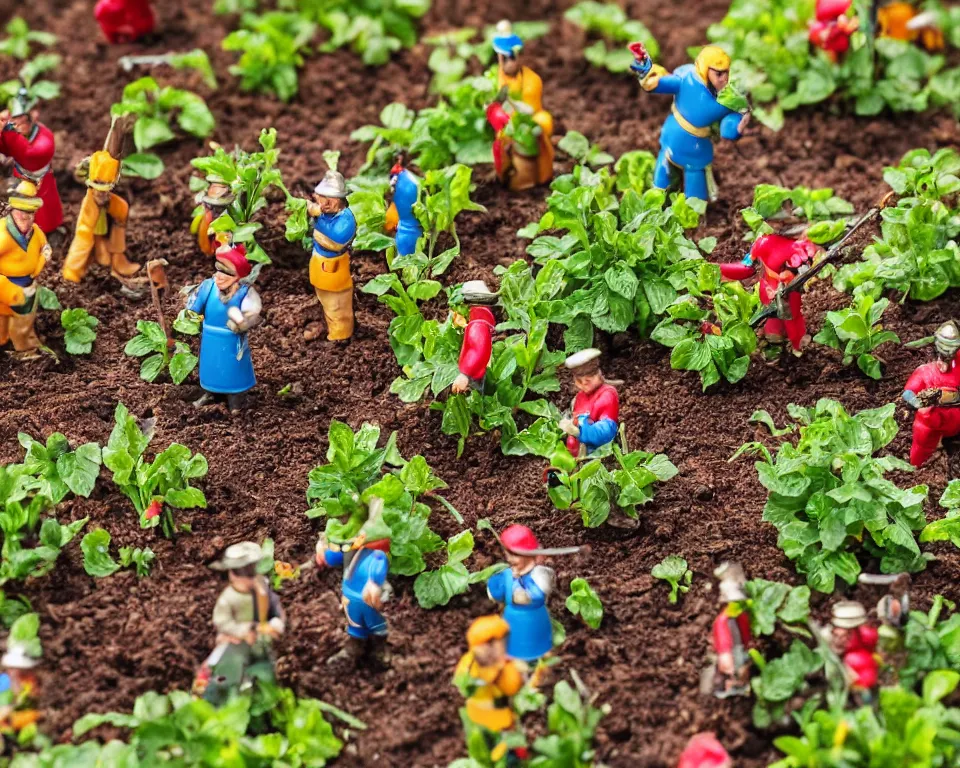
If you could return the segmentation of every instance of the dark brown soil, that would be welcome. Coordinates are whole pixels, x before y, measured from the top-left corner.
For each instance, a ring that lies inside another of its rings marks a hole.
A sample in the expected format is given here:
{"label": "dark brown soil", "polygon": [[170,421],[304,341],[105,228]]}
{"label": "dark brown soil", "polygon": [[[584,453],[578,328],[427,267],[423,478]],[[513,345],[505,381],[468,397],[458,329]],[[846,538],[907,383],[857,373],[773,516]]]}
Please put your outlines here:
{"label": "dark brown soil", "polygon": [[[43,618],[45,728],[54,738],[67,739],[72,721],[88,711],[127,710],[144,691],[184,688],[214,640],[209,617],[222,580],[205,566],[223,547],[238,540],[274,537],[279,557],[297,562],[311,556],[317,531],[304,515],[307,472],[324,459],[329,420],[372,421],[397,432],[404,454],[422,453],[450,486],[446,495],[472,525],[479,517],[530,524],[548,545],[591,543],[591,558],[556,562],[563,592],[571,578],[583,575],[598,590],[607,610],[601,630],[591,632],[567,613],[558,594],[552,608],[569,632],[558,670],[575,669],[611,711],[598,733],[599,756],[610,766],[672,766],[685,740],[698,730],[715,730],[743,767],[761,766],[774,757],[769,736],[751,731],[749,701],[703,701],[696,691],[715,611],[710,572],[723,559],[740,559],[751,576],[796,581],[793,569],[776,546],[775,530],[759,521],[765,496],[749,461],[726,462],[738,445],[760,434],[746,419],[758,407],[782,420],[787,403],[835,397],[854,410],[896,400],[907,375],[927,354],[890,348],[884,380],[874,383],[821,347],[782,367],[755,365],[746,381],[702,394],[695,375],[671,371],[665,349],[627,337],[604,341],[609,375],[623,380],[622,405],[631,445],[669,454],[681,474],[659,491],[637,531],[584,530],[577,515],[554,511],[540,486],[541,462],[502,457],[495,436],[472,438],[461,461],[455,461],[455,442],[441,435],[438,416],[420,405],[403,406],[387,389],[398,371],[385,334],[390,314],[371,297],[357,293],[358,334],[347,348],[303,340],[301,330],[321,315],[307,280],[305,254],[283,240],[281,205],[270,207],[265,245],[276,261],[260,278],[267,322],[251,338],[259,381],[250,411],[231,417],[221,405],[198,411],[189,403],[200,394],[194,376],[187,385],[146,384],[122,350],[138,319],[152,319],[150,305],[122,297],[115,282],[96,269],[81,286],[64,285],[57,276],[67,242],[62,236],[45,280],[66,306],[84,306],[102,321],[93,355],[22,363],[0,356],[0,461],[19,460],[18,430],[41,436],[59,429],[73,441],[106,441],[118,399],[138,415],[156,416],[156,448],[179,441],[209,457],[208,511],[184,514],[195,532],[172,544],[139,528],[131,505],[104,480],[91,499],[68,502],[61,511],[64,521],[88,515],[120,545],[151,545],[159,558],[150,578],[138,580],[130,572],[95,581],[84,573],[78,548],[71,546],[52,573],[23,589]],[[339,765],[435,766],[462,755],[458,694],[449,684],[470,618],[495,609],[479,588],[443,609],[426,612],[417,607],[409,579],[396,579],[397,597],[388,607],[394,663],[387,671],[334,677],[324,663],[344,642],[335,573],[291,583],[282,593],[291,628],[279,647],[281,679],[301,693],[321,697],[364,719],[371,728],[347,747]],[[143,53],[204,47],[215,61],[222,89],[206,96],[218,119],[216,141],[253,148],[261,127],[277,126],[287,184],[304,191],[323,173],[322,150],[341,149],[347,174],[359,167],[363,150],[348,140],[350,130],[375,120],[382,107],[397,99],[422,107],[429,77],[424,50],[407,51],[383,69],[366,69],[349,52],[311,58],[301,76],[301,95],[292,105],[239,93],[219,44],[231,21],[209,15],[207,0],[158,2],[163,32]],[[716,168],[722,191],[700,234],[719,237],[718,260],[736,259],[742,251],[739,209],[749,204],[757,182],[831,187],[863,209],[881,194],[881,169],[912,147],[957,144],[956,123],[944,116],[858,120],[824,110],[792,114],[779,135],[754,126],[743,142],[719,148]],[[554,35],[529,46],[531,62],[546,82],[545,102],[563,131],[577,129],[615,154],[639,147],[653,150],[669,101],[640,94],[631,78],[594,70],[581,61],[579,39],[559,21],[568,3],[436,0],[426,23],[431,30],[496,22],[501,16],[553,19]],[[128,79],[113,63],[134,48],[104,46],[92,19],[89,0],[30,0],[16,10],[61,38],[63,97],[44,113],[59,142],[55,169],[71,227],[84,190],[71,179],[74,164],[103,143],[110,108]],[[130,253],[135,258],[166,257],[173,286],[198,282],[211,272],[189,234],[189,160],[203,149],[192,139],[163,152],[168,169],[160,181],[126,183],[132,206]],[[544,190],[511,197],[495,185],[491,168],[476,169],[477,199],[489,209],[460,223],[464,254],[448,275],[451,281],[491,276],[493,266],[524,255],[515,230],[540,215]],[[646,21],[663,46],[665,64],[676,67],[725,9],[725,0],[675,3],[629,2],[630,14]],[[955,294],[927,305],[892,306],[885,324],[907,341],[925,335],[952,311]],[[668,554],[684,554],[695,573],[692,591],[673,607],[649,570]],[[948,546],[915,584],[921,608],[940,590],[954,597],[960,559]],[[912,479],[930,485],[933,500],[955,473],[949,446]],[[808,301],[811,326],[818,329],[823,312],[844,302],[828,285],[818,284]],[[357,254],[354,275],[360,284],[386,268],[377,255]],[[62,351],[62,332],[53,312],[38,323],[53,348]],[[158,70],[161,80],[206,91],[193,75]],[[488,537],[479,535],[477,566],[491,563],[497,554]],[[902,457],[909,451],[909,422],[901,413],[902,432],[891,448]],[[434,526],[447,535],[458,528],[441,510]],[[300,384],[303,394],[286,400],[276,393],[287,384]]]}

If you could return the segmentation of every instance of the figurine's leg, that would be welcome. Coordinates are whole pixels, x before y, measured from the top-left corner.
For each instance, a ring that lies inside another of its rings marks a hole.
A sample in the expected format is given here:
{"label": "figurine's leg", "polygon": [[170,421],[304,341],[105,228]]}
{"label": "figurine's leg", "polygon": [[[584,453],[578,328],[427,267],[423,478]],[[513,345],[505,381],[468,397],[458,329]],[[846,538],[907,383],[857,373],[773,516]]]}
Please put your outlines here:
{"label": "figurine's leg", "polygon": [[770,318],[765,322],[763,331],[765,339],[771,343],[781,343],[786,335],[786,330],[783,321],[778,318]]}
{"label": "figurine's leg", "polygon": [[920,467],[933,455],[939,446],[942,436],[940,431],[932,428],[927,424],[926,414],[918,413],[914,420],[912,446],[911,444],[910,463],[915,467]]}
{"label": "figurine's leg", "polygon": [[17,352],[28,352],[36,350],[43,344],[35,330],[35,324],[37,308],[37,302],[34,302],[33,309],[26,315],[15,315],[8,318],[8,330],[10,339]]}
{"label": "figurine's leg", "polygon": [[684,169],[684,189],[686,197],[696,199],[707,201],[709,200],[709,193],[706,173],[705,169]]}
{"label": "figurine's leg", "polygon": [[112,252],[110,262],[112,270],[115,274],[124,277],[129,277],[135,274],[140,270],[142,265],[130,261],[127,257],[125,252]]}
{"label": "figurine's leg", "polygon": [[94,256],[97,263],[102,266],[110,266],[111,262],[111,255],[107,246],[107,238],[102,236],[96,236],[94,242]]}
{"label": "figurine's leg", "polygon": [[654,171],[653,183],[655,188],[665,190],[669,189],[672,183],[673,167],[668,158],[668,150],[662,147],[658,156]]}
{"label": "figurine's leg", "polygon": [[801,348],[801,343],[806,333],[805,320],[802,313],[802,298],[799,292],[794,291],[789,297],[789,306],[792,318],[783,322],[787,336],[790,341],[794,351],[799,352]]}
{"label": "figurine's leg", "polygon": [[317,296],[322,306],[327,326],[327,338],[332,341],[348,339],[353,335],[354,327],[353,296],[353,287],[340,291],[327,291],[316,289]]}

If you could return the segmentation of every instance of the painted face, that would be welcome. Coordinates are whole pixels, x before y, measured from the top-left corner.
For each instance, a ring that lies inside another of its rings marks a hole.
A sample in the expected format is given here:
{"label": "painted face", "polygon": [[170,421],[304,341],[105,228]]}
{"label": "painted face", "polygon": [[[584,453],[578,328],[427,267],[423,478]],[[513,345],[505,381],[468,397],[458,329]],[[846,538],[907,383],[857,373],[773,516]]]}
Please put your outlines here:
{"label": "painted face", "polygon": [[35,212],[22,211],[14,209],[11,213],[13,219],[20,232],[25,233],[29,232],[33,226],[35,219]]}
{"label": "painted face", "polygon": [[27,137],[33,128],[33,123],[31,117],[28,115],[22,115],[10,118],[9,123],[17,133]]}
{"label": "painted face", "polygon": [[574,384],[578,391],[589,394],[599,388],[603,382],[602,374],[598,371],[597,373],[575,376],[574,379]]}
{"label": "painted face", "polygon": [[108,205],[110,200],[110,192],[96,190],[93,195],[95,203],[100,207],[104,207]]}
{"label": "painted face", "polygon": [[216,271],[214,275],[214,281],[216,286],[221,293],[226,293],[237,284],[239,280],[232,265],[221,261],[216,262]]}
{"label": "painted face", "polygon": [[504,638],[498,638],[490,641],[481,645],[474,649],[474,656],[477,662],[482,666],[493,666],[502,662],[506,655],[506,646]]}
{"label": "painted face", "polygon": [[708,79],[715,92],[719,93],[729,83],[729,71],[722,71],[711,68],[708,72]]}
{"label": "painted face", "polygon": [[236,572],[230,570],[229,575],[229,581],[231,586],[238,591],[243,593],[250,592],[253,588],[254,578],[243,576]]}
{"label": "painted face", "polygon": [[521,66],[518,55],[510,55],[498,54],[499,65],[504,74],[511,78],[520,72]]}
{"label": "painted face", "polygon": [[516,553],[506,552],[505,557],[509,566],[515,574],[522,575],[530,571],[537,564],[537,558],[533,557],[515,554]]}
{"label": "painted face", "polygon": [[328,197],[314,194],[313,198],[316,203],[324,214],[333,214],[337,213],[342,209],[344,201],[340,198]]}

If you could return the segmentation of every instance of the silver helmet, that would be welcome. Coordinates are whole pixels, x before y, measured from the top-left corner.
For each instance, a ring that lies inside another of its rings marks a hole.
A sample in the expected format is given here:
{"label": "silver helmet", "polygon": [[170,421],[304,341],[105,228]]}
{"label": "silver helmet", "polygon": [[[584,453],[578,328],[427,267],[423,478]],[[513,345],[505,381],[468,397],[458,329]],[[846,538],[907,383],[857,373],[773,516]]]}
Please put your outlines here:
{"label": "silver helmet", "polygon": [[960,350],[960,329],[955,321],[951,320],[941,325],[936,331],[934,336],[935,348],[940,357],[951,358]]}

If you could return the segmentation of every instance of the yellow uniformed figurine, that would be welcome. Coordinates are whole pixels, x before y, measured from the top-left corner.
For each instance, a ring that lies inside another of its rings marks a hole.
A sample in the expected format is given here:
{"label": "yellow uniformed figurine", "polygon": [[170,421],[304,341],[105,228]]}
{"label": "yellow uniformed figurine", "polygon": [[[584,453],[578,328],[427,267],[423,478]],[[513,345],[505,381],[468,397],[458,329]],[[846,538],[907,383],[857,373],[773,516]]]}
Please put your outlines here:
{"label": "yellow uniformed figurine", "polygon": [[898,0],[887,4],[878,9],[877,18],[879,29],[879,36],[910,42],[919,42],[928,51],[939,51],[944,49],[944,39],[943,32],[937,28],[934,15],[930,13],[922,13],[911,3]]}
{"label": "yellow uniformed figurine", "polygon": [[[497,134],[494,144],[494,162],[498,177],[513,190],[521,190],[549,182],[553,176],[554,149],[551,140],[553,132],[553,119],[551,114],[543,109],[542,98],[543,85],[540,76],[528,67],[521,65],[520,56],[523,46],[521,38],[513,32],[509,21],[501,21],[492,42],[498,57],[498,85],[501,90],[498,100],[487,108],[487,118]],[[536,158],[526,158],[517,143],[509,140],[503,135],[515,110],[529,114],[539,131]],[[526,168],[528,161],[533,165],[530,169]]]}
{"label": "yellow uniformed figurine", "polygon": [[17,352],[30,353],[39,348],[42,343],[35,330],[37,303],[37,287],[35,279],[43,269],[52,252],[45,235],[35,221],[36,212],[44,205],[35,184],[23,179],[9,198],[10,212],[0,230],[0,346],[11,340]]}
{"label": "yellow uniformed figurine", "polygon": [[494,761],[498,761],[506,754],[507,744],[500,739],[500,734],[513,728],[516,717],[509,698],[517,694],[524,685],[525,664],[506,658],[506,638],[509,633],[509,625],[502,617],[495,615],[479,617],[471,625],[467,633],[469,651],[462,657],[456,669],[454,681],[466,698],[465,714],[468,720],[482,729]]}
{"label": "yellow uniformed figurine", "polygon": [[77,221],[75,236],[64,263],[63,272],[64,279],[71,282],[80,282],[86,274],[92,255],[96,258],[97,264],[111,267],[111,273],[119,279],[132,276],[142,267],[126,258],[126,227],[129,209],[127,202],[113,191],[120,177],[121,161],[105,150],[94,153],[90,158],[87,182],[88,189],[81,206]]}

